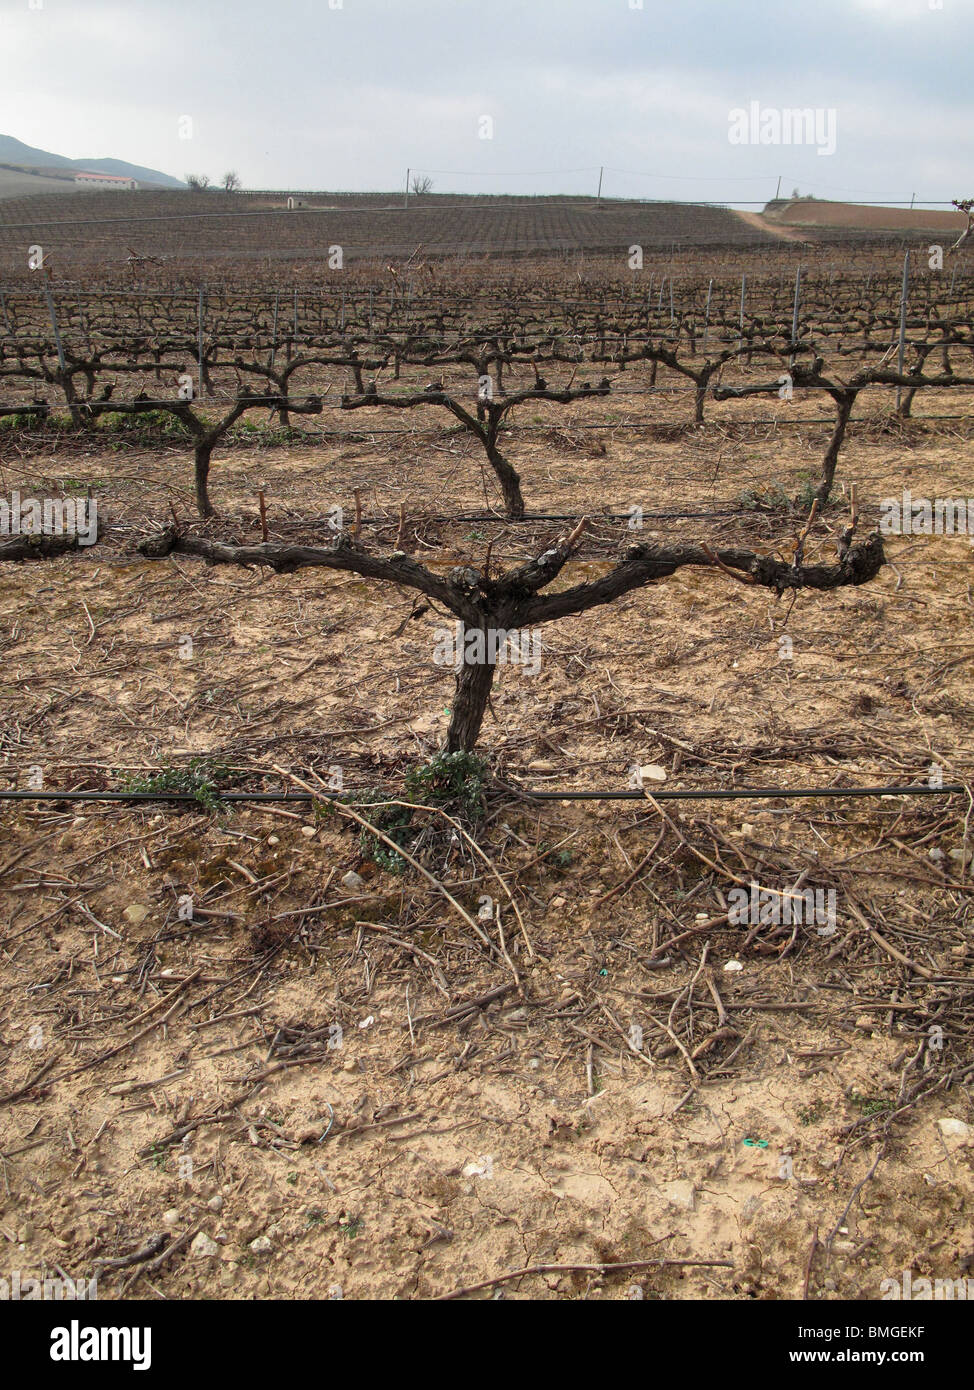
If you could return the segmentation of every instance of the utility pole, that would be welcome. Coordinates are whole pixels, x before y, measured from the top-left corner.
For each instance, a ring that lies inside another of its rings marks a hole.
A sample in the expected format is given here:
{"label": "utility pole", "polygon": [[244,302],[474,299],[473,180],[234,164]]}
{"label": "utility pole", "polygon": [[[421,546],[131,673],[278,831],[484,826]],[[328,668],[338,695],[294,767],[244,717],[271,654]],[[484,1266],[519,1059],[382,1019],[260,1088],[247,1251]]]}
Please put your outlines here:
{"label": "utility pole", "polygon": [[778,199],[780,194],[781,182],[783,176],[779,176],[778,181],[775,197],[776,202]]}
{"label": "utility pole", "polygon": [[404,204],[404,208],[408,209],[409,185],[410,174],[411,170],[407,168],[405,187]]}
{"label": "utility pole", "polygon": [[597,200],[598,207],[601,205],[601,200],[602,188],[604,171],[604,167],[600,167]]}

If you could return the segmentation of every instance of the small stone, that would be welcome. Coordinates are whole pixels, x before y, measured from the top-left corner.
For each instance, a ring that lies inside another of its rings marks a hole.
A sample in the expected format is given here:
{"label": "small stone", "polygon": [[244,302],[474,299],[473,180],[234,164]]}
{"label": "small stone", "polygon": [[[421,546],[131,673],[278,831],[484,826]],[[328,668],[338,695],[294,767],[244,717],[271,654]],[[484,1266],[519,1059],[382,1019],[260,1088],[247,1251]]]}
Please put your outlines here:
{"label": "small stone", "polygon": [[350,871],[342,877],[342,883],[345,888],[352,890],[358,890],[365,887],[365,881],[357,872]]}
{"label": "small stone", "polygon": [[268,845],[274,846],[278,845],[280,842],[279,836],[274,835],[269,836],[267,841]]}
{"label": "small stone", "polygon": [[685,1180],[680,1180],[665,1184],[662,1189],[663,1195],[671,1205],[689,1211],[693,1211],[695,1207],[695,1191],[692,1183]]}
{"label": "small stone", "polygon": [[149,916],[151,909],[145,905],[139,904],[131,904],[123,910],[123,916],[131,925],[138,926]]}
{"label": "small stone", "polygon": [[661,783],[667,781],[667,771],[662,765],[652,764],[641,765],[640,772],[642,781],[650,781]]}
{"label": "small stone", "polygon": [[251,1251],[257,1254],[269,1253],[273,1248],[271,1240],[266,1235],[262,1235],[255,1238],[248,1244]]}
{"label": "small stone", "polygon": [[746,1201],[742,1209],[740,1219],[743,1225],[750,1223],[761,1209],[763,1204],[760,1198],[755,1195],[751,1195]]}
{"label": "small stone", "polygon": [[727,961],[723,968],[725,973],[737,973],[743,971],[743,966],[741,962],[735,959]]}
{"label": "small stone", "polygon": [[180,1217],[180,1212],[176,1209],[168,1209],[163,1215],[162,1220],[164,1225],[171,1227],[175,1226],[179,1223]]}
{"label": "small stone", "polygon": [[197,1258],[209,1258],[219,1254],[219,1246],[206,1233],[201,1231],[194,1238],[190,1246],[190,1253]]}
{"label": "small stone", "polygon": [[224,1200],[221,1194],[216,1194],[208,1200],[206,1205],[211,1212],[218,1213],[222,1210],[224,1204]]}
{"label": "small stone", "polygon": [[969,1144],[974,1138],[974,1127],[958,1119],[951,1117],[945,1117],[936,1121],[937,1125],[945,1139],[953,1139],[962,1144]]}
{"label": "small stone", "polygon": [[83,827],[86,823],[86,818],[83,816],[76,816],[72,822],[72,828],[78,828]]}
{"label": "small stone", "polygon": [[317,832],[316,827],[310,826],[303,826],[301,829],[301,834],[307,838],[311,838],[315,836]]}

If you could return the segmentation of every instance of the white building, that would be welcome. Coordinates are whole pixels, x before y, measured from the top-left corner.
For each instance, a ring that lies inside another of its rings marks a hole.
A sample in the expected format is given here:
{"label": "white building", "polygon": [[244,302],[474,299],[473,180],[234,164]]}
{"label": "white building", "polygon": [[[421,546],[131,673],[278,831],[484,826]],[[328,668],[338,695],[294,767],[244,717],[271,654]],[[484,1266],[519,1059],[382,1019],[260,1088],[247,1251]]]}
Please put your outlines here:
{"label": "white building", "polygon": [[131,178],[100,173],[77,172],[74,177],[75,185],[93,189],[120,189],[135,190],[138,186],[136,180]]}

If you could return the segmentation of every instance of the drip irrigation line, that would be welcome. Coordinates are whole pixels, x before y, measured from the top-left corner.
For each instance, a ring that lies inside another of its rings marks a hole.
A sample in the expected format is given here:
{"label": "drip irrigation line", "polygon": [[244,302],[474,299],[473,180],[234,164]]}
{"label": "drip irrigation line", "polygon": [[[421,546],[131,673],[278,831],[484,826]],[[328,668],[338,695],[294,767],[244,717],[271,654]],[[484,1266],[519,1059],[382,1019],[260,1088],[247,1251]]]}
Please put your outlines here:
{"label": "drip irrigation line", "polygon": [[[584,517],[591,523],[613,521],[632,522],[633,512],[606,513],[578,512],[571,514],[526,513],[523,517],[506,517],[499,513],[484,512],[476,514],[418,514],[415,522],[432,522],[444,524],[497,523],[512,525],[552,521],[578,521]],[[642,509],[642,519],[705,519],[740,516],[750,516],[759,509],[729,506],[721,510],[693,511],[669,511],[659,512]],[[398,525],[398,517],[391,514],[385,517],[361,517],[361,526],[390,527]],[[299,525],[328,524],[328,517],[282,518],[276,525]],[[640,527],[630,527],[635,533]],[[119,525],[114,529],[124,529]]]}
{"label": "drip irrigation line", "polygon": [[[962,793],[968,790],[963,784],[938,787],[925,785],[855,788],[832,787],[797,789],[784,788],[660,790],[651,792],[655,800],[728,800],[848,797],[853,798],[897,796],[938,796]],[[188,792],[35,791],[0,790],[0,800],[36,802],[55,802],[64,801],[126,803],[168,802],[201,804],[197,794]],[[212,801],[226,803],[311,803],[317,800],[334,800],[368,793],[368,788],[359,793],[231,792],[214,793]],[[642,790],[568,790],[539,791],[518,786],[517,790],[529,798],[545,800],[642,800],[646,796]]]}
{"label": "drip irrigation line", "polygon": [[[744,790],[707,789],[699,790],[655,790],[650,793],[655,800],[706,800],[823,798],[834,797],[866,798],[905,795],[915,796],[956,794],[967,790],[963,785],[952,785],[936,788],[925,785],[912,786],[860,788],[827,788],[793,789],[757,788]],[[644,790],[592,791],[566,792],[519,789],[532,798],[550,800],[644,800]]]}
{"label": "drip irrigation line", "polygon": [[[513,524],[549,521],[577,521],[585,517],[591,522],[610,521],[633,521],[633,512],[611,513],[590,513],[556,514],[527,513],[521,518],[508,518],[491,513],[451,516],[434,516],[423,519],[452,522],[502,521]],[[704,518],[751,515],[753,509],[738,507],[730,507],[723,510],[697,511],[673,511],[657,512],[641,509],[642,518],[659,519]],[[387,521],[376,519],[367,524],[392,525],[397,523],[397,517],[389,517]]]}

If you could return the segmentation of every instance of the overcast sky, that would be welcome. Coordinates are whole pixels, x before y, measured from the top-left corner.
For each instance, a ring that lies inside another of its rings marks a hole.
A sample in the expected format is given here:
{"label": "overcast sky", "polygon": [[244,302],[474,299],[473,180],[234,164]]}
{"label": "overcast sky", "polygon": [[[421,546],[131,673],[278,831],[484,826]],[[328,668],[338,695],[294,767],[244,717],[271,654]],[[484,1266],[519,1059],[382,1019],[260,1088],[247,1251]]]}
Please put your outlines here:
{"label": "overcast sky", "polygon": [[[173,174],[239,172],[247,188],[384,191],[403,187],[407,166],[429,173],[438,192],[593,193],[603,164],[607,195],[743,202],[773,197],[777,185],[834,198],[937,200],[974,195],[974,115],[970,71],[974,45],[974,0],[676,0],[626,0],[188,0],[0,0],[0,132],[71,158],[117,157]],[[812,108],[835,112],[835,153],[820,155],[816,145],[731,144],[728,113],[754,102],[766,108]]]}

